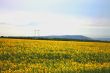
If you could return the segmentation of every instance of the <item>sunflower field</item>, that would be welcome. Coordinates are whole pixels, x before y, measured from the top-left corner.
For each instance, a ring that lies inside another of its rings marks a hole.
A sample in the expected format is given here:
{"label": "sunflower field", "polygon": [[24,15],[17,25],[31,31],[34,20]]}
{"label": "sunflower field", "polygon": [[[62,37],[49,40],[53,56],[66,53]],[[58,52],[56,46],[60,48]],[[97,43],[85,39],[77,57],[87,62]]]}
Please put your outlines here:
{"label": "sunflower field", "polygon": [[72,41],[62,41],[44,40],[40,40],[22,39],[14,39],[4,38],[0,38],[0,73],[110,73],[110,43],[102,42],[90,42]]}

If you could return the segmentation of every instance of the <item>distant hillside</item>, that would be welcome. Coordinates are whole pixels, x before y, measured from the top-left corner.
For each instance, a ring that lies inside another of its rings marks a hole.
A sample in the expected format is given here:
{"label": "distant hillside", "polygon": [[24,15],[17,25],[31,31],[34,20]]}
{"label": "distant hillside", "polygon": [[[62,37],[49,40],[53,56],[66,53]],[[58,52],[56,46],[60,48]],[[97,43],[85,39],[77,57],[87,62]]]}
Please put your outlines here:
{"label": "distant hillside", "polygon": [[96,42],[94,41],[101,42],[110,42],[110,38],[92,38],[81,35],[53,35],[51,36],[0,36],[0,38],[9,38],[22,39],[34,39],[38,40],[36,39],[45,40],[61,40],[64,41],[62,40],[67,41],[75,40],[78,41],[91,41]]}
{"label": "distant hillside", "polygon": [[95,38],[96,40],[105,41],[110,41],[110,38]]}
{"label": "distant hillside", "polygon": [[40,36],[40,38],[44,38],[55,39],[69,39],[82,40],[93,40],[93,39],[85,36],[79,35],[54,35],[52,36]]}

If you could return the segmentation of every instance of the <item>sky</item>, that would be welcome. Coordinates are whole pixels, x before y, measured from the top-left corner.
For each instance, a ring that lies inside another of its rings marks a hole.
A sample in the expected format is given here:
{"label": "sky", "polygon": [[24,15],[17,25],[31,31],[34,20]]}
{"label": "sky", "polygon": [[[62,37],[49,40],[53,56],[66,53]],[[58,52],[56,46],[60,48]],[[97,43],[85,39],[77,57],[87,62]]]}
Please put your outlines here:
{"label": "sky", "polygon": [[41,36],[46,35],[84,35],[90,37],[110,37],[110,1],[108,0],[0,0],[0,35],[3,36],[37,36],[37,34],[35,34],[35,30],[40,30],[39,33]]}

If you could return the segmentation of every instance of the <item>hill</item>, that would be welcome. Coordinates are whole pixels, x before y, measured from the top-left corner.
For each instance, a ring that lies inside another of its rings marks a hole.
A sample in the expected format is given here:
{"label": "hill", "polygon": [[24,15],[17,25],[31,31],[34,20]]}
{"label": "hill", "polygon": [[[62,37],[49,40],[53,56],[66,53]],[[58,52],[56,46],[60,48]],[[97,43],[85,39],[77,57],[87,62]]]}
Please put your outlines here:
{"label": "hill", "polygon": [[54,35],[50,36],[41,36],[38,38],[42,38],[55,39],[66,39],[79,40],[92,40],[94,39],[81,35]]}

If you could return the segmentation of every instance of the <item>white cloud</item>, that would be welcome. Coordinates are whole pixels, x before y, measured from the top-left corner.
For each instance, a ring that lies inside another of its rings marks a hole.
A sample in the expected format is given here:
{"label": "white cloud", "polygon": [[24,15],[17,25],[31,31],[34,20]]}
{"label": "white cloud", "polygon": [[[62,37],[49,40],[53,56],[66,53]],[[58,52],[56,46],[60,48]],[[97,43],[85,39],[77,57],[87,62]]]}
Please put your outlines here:
{"label": "white cloud", "polygon": [[16,6],[14,7],[18,6],[21,7],[22,6],[31,7],[36,6],[34,7],[41,6],[48,6],[58,4],[66,3],[68,1],[64,0],[3,0],[5,1],[0,1],[1,2],[6,5],[11,6]]}
{"label": "white cloud", "polygon": [[107,28],[110,28],[110,18],[94,18],[93,24],[89,25],[92,27],[96,27],[105,28],[103,27]]}
{"label": "white cloud", "polygon": [[[40,34],[43,35],[58,35],[67,34],[71,34],[75,35],[73,34],[89,35],[96,35],[95,33],[96,31],[96,27],[97,29],[99,28],[94,26],[97,26],[97,23],[103,22],[103,24],[107,22],[105,20],[104,22],[97,19],[95,19],[87,17],[83,17],[71,16],[62,14],[58,14],[49,12],[31,12],[27,11],[29,12],[23,11],[8,11],[8,14],[7,11],[1,11],[0,14],[0,22],[3,23],[7,23],[5,24],[0,24],[0,33],[4,34],[5,35],[28,35],[26,36],[30,35],[33,36],[34,34],[34,29],[40,29]],[[95,32],[91,30],[94,30],[95,27]],[[96,21],[98,22],[95,22]]]}

